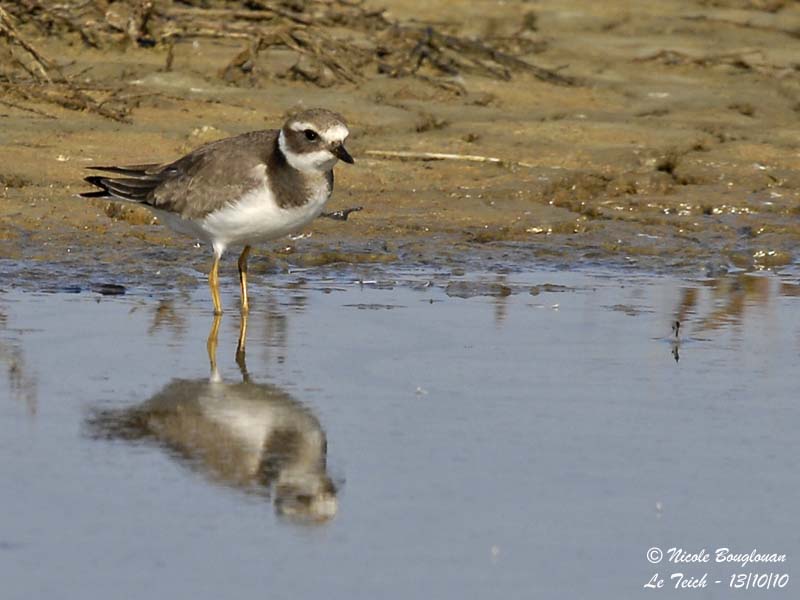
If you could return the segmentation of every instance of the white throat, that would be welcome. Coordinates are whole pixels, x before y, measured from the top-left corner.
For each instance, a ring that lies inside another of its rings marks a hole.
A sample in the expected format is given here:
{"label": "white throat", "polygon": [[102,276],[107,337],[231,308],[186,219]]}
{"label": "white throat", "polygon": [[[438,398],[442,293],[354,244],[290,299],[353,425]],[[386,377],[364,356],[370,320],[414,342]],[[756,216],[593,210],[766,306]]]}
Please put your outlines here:
{"label": "white throat", "polygon": [[294,168],[302,172],[324,173],[331,170],[338,160],[329,150],[319,150],[307,153],[296,153],[291,151],[287,146],[283,130],[281,130],[278,139],[278,144],[280,149],[286,158],[288,163]]}

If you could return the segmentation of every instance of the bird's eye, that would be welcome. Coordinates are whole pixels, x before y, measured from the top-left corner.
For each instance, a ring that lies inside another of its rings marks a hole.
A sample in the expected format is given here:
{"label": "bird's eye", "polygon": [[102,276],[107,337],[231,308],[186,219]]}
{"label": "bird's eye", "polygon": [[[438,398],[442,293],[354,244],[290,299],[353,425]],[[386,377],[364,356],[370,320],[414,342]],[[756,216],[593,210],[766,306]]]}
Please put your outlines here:
{"label": "bird's eye", "polygon": [[305,129],[304,134],[307,140],[312,141],[316,140],[318,138],[318,134],[314,131],[310,129]]}

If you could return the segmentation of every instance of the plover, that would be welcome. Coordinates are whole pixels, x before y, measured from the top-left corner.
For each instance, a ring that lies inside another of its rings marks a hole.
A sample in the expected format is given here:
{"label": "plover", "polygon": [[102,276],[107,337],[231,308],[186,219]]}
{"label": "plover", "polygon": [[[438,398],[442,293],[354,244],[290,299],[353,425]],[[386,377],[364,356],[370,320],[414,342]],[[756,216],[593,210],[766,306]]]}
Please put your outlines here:
{"label": "plover", "polygon": [[[210,378],[189,380],[175,379],[151,398],[140,405],[121,409],[101,409],[93,411],[88,423],[91,434],[96,437],[136,442],[153,441],[194,470],[204,474],[213,482],[272,497],[276,512],[281,516],[295,521],[324,523],[335,517],[338,508],[337,489],[328,471],[326,433],[316,416],[296,398],[275,385],[250,382],[243,356],[236,354],[243,380],[239,383],[222,381],[216,366],[216,343],[221,317],[216,315],[209,338]],[[239,347],[244,347],[247,315],[241,315]]]}
{"label": "plover", "polygon": [[108,197],[146,205],[173,230],[201,239],[212,246],[214,255],[209,281],[215,314],[222,314],[218,274],[220,260],[227,247],[243,247],[238,262],[241,291],[241,307],[243,314],[249,311],[247,292],[247,258],[253,244],[274,239],[299,230],[320,215],[333,190],[333,168],[339,160],[352,164],[354,160],[343,145],[350,132],[342,116],[326,109],[311,109],[296,114],[288,119],[280,130],[254,131],[203,145],[175,162],[123,166],[89,167],[118,176],[89,176],[84,180],[101,189],[80,194],[85,197]]}

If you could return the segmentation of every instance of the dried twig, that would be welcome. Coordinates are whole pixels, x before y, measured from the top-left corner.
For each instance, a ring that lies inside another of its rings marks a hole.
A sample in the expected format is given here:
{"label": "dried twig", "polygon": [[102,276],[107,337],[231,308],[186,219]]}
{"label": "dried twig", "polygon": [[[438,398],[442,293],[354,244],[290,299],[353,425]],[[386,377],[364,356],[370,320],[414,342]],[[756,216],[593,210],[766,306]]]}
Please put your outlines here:
{"label": "dried twig", "polygon": [[310,25],[313,21],[310,19],[297,14],[288,10],[281,9],[280,7],[274,5],[274,2],[267,3],[260,0],[250,0],[250,3],[262,10],[272,12],[282,17],[304,25]]}
{"label": "dried twig", "polygon": [[5,99],[0,100],[0,105],[7,106],[7,107],[27,112],[33,113],[48,119],[57,119],[55,116],[38,109],[31,107],[27,107],[20,104],[15,103]]}
{"label": "dried twig", "polygon": [[490,163],[502,166],[515,166],[529,168],[535,168],[538,166],[531,163],[504,159],[480,155],[469,155],[446,153],[424,152],[398,151],[378,150],[367,150],[365,154],[373,157],[387,159],[429,161],[448,160],[471,162]]}
{"label": "dried twig", "polygon": [[41,86],[30,86],[17,90],[23,94],[27,99],[43,101],[58,105],[70,110],[74,110],[91,112],[110,119],[121,122],[130,122],[124,110],[116,110],[99,103],[82,91],[66,84],[61,86],[52,85],[45,88]]}
{"label": "dried twig", "polygon": [[54,27],[64,27],[70,31],[77,32],[85,43],[93,47],[100,47],[101,34],[97,29],[97,20],[87,16],[95,11],[99,13],[98,3],[89,0],[75,3],[53,2],[43,2],[39,0],[21,0],[16,7],[12,7],[16,16],[23,14],[35,16],[28,21],[33,23],[44,33],[48,33]]}
{"label": "dried twig", "polygon": [[763,31],[776,32],[795,38],[800,38],[800,28],[788,28],[764,23],[760,23],[755,19],[740,19],[711,16],[703,14],[697,15],[686,15],[681,18],[690,21],[717,23],[721,23],[732,26]]}
{"label": "dried twig", "polygon": [[751,57],[764,61],[764,52],[760,49],[745,50],[734,52],[695,56],[680,51],[668,49],[663,49],[654,53],[634,59],[635,62],[659,61],[667,65],[680,65],[691,64],[703,67],[721,65],[727,65],[744,70],[750,70],[769,73],[782,70],[788,67],[759,62]]}
{"label": "dried twig", "polygon": [[73,110],[86,110],[117,121],[128,121],[125,112],[109,108],[96,101],[70,82],[55,62],[48,59],[20,35],[15,26],[13,17],[0,6],[0,33],[6,37],[13,43],[23,48],[28,54],[37,68],[32,70],[23,60],[17,59],[18,64],[34,78],[33,82],[28,81],[14,82],[14,87],[8,90],[27,100],[49,102]]}
{"label": "dried twig", "polygon": [[167,17],[212,18],[222,19],[229,21],[239,19],[247,21],[255,21],[274,20],[278,17],[282,17],[302,25],[308,25],[313,24],[311,20],[301,16],[292,14],[277,7],[260,3],[253,2],[251,3],[260,7],[256,10],[224,9],[198,8],[190,8],[174,7],[164,12]]}
{"label": "dried twig", "polygon": [[12,18],[1,6],[0,8],[0,33],[6,37],[13,43],[22,47],[32,59],[38,69],[34,71],[27,66],[24,61],[17,59],[18,64],[30,74],[40,81],[52,82],[49,70],[51,67],[50,63],[28,42],[17,31]]}
{"label": "dried twig", "polygon": [[421,31],[416,30],[417,35],[421,34],[420,40],[412,52],[414,56],[424,55],[440,66],[442,58],[448,59],[451,64],[459,64],[464,68],[502,79],[510,79],[510,69],[528,72],[541,80],[558,85],[574,85],[578,82],[573,78],[561,75],[555,71],[536,66],[523,60],[500,51],[480,41],[439,33],[429,27]]}
{"label": "dried twig", "polygon": [[[126,120],[127,108],[123,99],[95,84],[81,85],[74,74],[67,78],[64,67],[46,58],[17,30],[16,21],[34,24],[44,35],[66,30],[79,33],[85,43],[94,47],[107,47],[128,40],[143,46],[162,44],[168,47],[165,70],[171,70],[176,40],[208,37],[248,41],[249,50],[235,56],[220,75],[231,82],[259,77],[258,52],[274,48],[286,48],[297,54],[297,63],[279,75],[293,77],[325,87],[339,83],[358,84],[375,72],[398,78],[414,78],[455,94],[466,94],[462,74],[469,73],[507,81],[518,73],[528,73],[556,85],[575,85],[577,80],[531,64],[520,56],[527,47],[520,33],[510,38],[477,40],[446,32],[448,23],[392,22],[382,11],[365,8],[363,0],[252,0],[225,3],[202,0],[142,0],[109,3],[98,0],[18,0],[0,7],[0,36],[9,39],[15,74],[7,81],[21,99],[53,103],[72,109],[89,111],[117,120]],[[124,109],[112,110],[112,103]]]}
{"label": "dried twig", "polygon": [[[370,63],[380,72],[395,77],[430,77],[419,70],[427,64],[439,74],[451,78],[466,72],[508,81],[516,72],[526,72],[544,81],[558,85],[576,85],[578,81],[555,70],[542,68],[493,46],[489,42],[442,33],[429,24],[422,25],[411,22],[400,24],[389,21],[382,10],[368,10],[361,1],[328,0],[324,1],[308,0],[302,4],[303,10],[297,10],[297,3],[286,0],[273,2],[248,0],[249,10],[238,8],[174,7],[163,10],[162,15],[168,21],[160,39],[176,38],[211,37],[259,41],[256,50],[285,46],[302,57],[291,71],[292,75],[325,87],[337,82],[356,83],[362,80]],[[446,85],[441,87],[455,93],[464,93],[458,86]],[[353,43],[354,36],[362,36],[361,43]],[[346,38],[341,37],[342,30],[349,30]]]}

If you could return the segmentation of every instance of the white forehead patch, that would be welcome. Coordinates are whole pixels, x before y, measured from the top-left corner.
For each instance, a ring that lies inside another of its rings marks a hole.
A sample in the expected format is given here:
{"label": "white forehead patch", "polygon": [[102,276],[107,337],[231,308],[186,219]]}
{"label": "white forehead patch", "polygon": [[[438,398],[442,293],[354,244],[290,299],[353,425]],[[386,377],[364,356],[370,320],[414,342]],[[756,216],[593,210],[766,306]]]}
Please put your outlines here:
{"label": "white forehead patch", "polygon": [[310,130],[316,131],[316,126],[310,123],[306,122],[295,122],[290,124],[290,128],[295,131],[303,131],[307,129],[312,129]]}
{"label": "white forehead patch", "polygon": [[321,137],[326,141],[330,143],[335,142],[342,142],[349,136],[349,130],[342,124],[337,124],[320,133]]}

